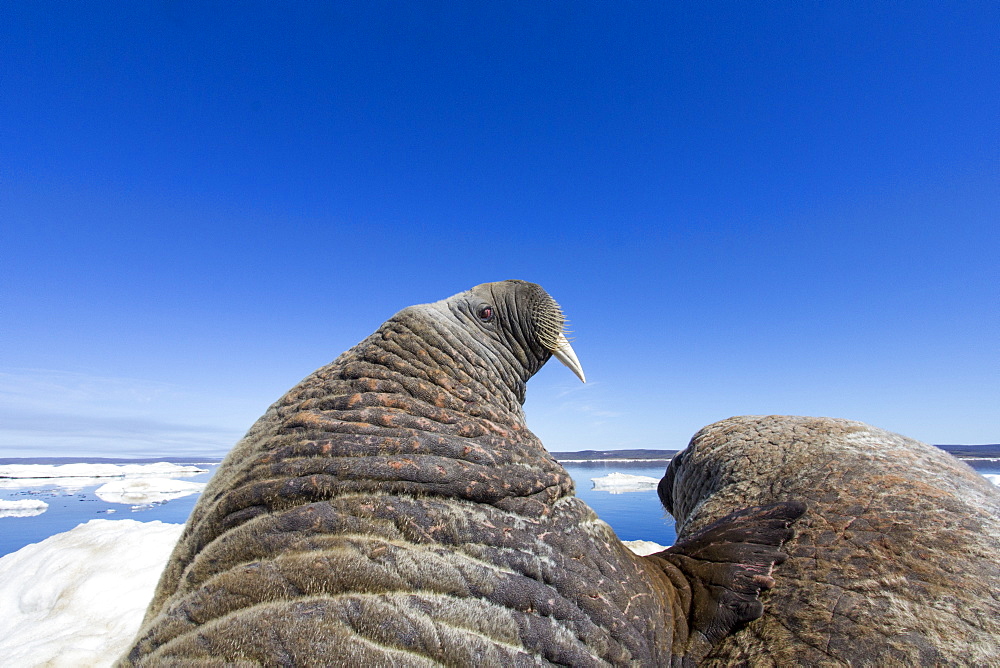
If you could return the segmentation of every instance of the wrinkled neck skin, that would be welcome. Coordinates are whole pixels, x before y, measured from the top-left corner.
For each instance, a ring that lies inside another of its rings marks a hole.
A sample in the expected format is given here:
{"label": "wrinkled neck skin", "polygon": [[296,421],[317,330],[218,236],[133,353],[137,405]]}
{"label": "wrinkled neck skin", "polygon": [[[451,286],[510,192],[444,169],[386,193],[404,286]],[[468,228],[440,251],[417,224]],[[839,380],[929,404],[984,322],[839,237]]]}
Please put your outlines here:
{"label": "wrinkled neck skin", "polygon": [[[410,307],[398,313],[358,347],[374,345],[404,357],[419,355],[421,350],[430,358],[428,364],[401,369],[408,374],[413,368],[427,380],[439,378],[442,372],[454,376],[445,386],[453,389],[455,380],[467,390],[461,394],[464,402],[471,392],[477,398],[463,410],[474,416],[479,405],[489,404],[496,410],[509,412],[511,418],[524,423],[523,406],[527,382],[548,360],[552,354],[534,343],[516,327],[502,341],[500,333],[481,324],[467,308],[466,301],[447,300]],[[501,295],[491,299],[503,319],[516,323],[517,304]],[[405,344],[419,340],[420,350],[415,350]],[[427,359],[420,355],[418,362]]]}

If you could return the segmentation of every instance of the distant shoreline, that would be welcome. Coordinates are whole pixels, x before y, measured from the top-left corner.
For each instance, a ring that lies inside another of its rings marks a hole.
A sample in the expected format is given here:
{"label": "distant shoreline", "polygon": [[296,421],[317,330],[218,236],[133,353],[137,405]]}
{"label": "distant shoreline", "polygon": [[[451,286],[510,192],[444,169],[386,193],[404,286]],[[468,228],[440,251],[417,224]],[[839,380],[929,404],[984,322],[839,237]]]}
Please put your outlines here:
{"label": "distant shoreline", "polygon": [[556,457],[557,461],[561,463],[582,463],[605,462],[612,463],[616,462],[623,463],[639,463],[648,462],[653,463],[668,462],[673,458],[646,458],[642,459],[624,458],[585,459],[567,459]]}
{"label": "distant shoreline", "polygon": [[593,450],[549,452],[557,461],[567,463],[600,462],[611,462],[615,461],[626,462],[668,462],[677,454],[678,450],[640,449],[625,449],[621,450],[598,451]]}

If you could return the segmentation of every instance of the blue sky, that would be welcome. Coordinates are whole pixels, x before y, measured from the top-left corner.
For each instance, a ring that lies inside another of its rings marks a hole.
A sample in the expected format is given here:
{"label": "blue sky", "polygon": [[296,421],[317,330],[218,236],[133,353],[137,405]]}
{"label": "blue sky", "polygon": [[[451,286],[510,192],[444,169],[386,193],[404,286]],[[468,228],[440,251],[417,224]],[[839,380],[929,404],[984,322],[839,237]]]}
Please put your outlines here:
{"label": "blue sky", "polygon": [[0,12],[0,454],[9,455],[223,453],[287,388],[361,339],[400,308],[445,297],[485,281],[520,278],[544,285],[570,316],[587,385],[555,362],[528,384],[527,421],[550,449],[681,448],[700,426],[738,414],[806,414],[858,419],[935,444],[1000,442],[1000,55],[1000,5],[994,2],[944,3],[368,3],[61,2],[7,3]]}

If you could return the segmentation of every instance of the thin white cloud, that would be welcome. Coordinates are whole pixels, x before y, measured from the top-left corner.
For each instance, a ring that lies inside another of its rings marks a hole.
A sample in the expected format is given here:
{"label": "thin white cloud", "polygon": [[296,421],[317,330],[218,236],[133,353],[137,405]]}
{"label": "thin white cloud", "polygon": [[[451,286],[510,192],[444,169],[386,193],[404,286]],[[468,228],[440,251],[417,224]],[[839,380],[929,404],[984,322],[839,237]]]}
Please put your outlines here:
{"label": "thin white cloud", "polygon": [[121,455],[222,454],[241,436],[246,427],[235,428],[230,424],[213,424],[205,417],[213,414],[204,407],[209,402],[168,383],[139,379],[91,375],[75,372],[35,369],[0,369],[0,452],[7,456],[39,456],[55,454]]}
{"label": "thin white cloud", "polygon": [[574,396],[582,394],[590,394],[594,392],[596,388],[600,388],[602,384],[600,381],[591,381],[586,383],[581,383],[561,384],[555,388],[554,399],[559,399],[568,396]]}
{"label": "thin white cloud", "polygon": [[563,402],[560,408],[586,414],[596,418],[617,418],[625,415],[622,412],[610,410],[586,403],[568,402]]}
{"label": "thin white cloud", "polygon": [[123,406],[142,407],[165,395],[177,392],[177,388],[162,382],[130,378],[112,377],[48,369],[7,369],[0,371],[0,405],[36,408],[58,406]]}

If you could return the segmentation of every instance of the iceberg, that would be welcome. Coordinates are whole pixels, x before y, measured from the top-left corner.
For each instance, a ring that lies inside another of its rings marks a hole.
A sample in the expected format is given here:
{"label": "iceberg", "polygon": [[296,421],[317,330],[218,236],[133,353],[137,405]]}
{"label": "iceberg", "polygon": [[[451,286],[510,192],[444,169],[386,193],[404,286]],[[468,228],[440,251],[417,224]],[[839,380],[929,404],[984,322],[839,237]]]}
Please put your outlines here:
{"label": "iceberg", "polygon": [[605,476],[592,478],[593,490],[598,491],[605,491],[616,494],[628,492],[655,490],[660,480],[652,477],[633,475],[614,472]]}
{"label": "iceberg", "polygon": [[160,503],[198,493],[204,489],[206,483],[202,483],[164,478],[140,478],[132,479],[113,480],[104,484],[95,491],[96,495],[102,500],[109,503],[130,504],[144,504]]}
{"label": "iceberg", "polygon": [[1000,474],[988,474],[981,474],[995,485],[1000,486]]}
{"label": "iceberg", "polygon": [[46,502],[39,500],[8,500],[0,499],[0,518],[9,517],[29,517],[39,515],[43,513],[47,510],[48,506]]}
{"label": "iceberg", "polygon": [[0,617],[4,623],[4,633],[0,635],[0,655],[5,666],[52,666],[57,667],[110,666],[128,647],[139,626],[163,568],[184,525],[130,520],[92,520],[69,531],[55,535],[0,558]]}

